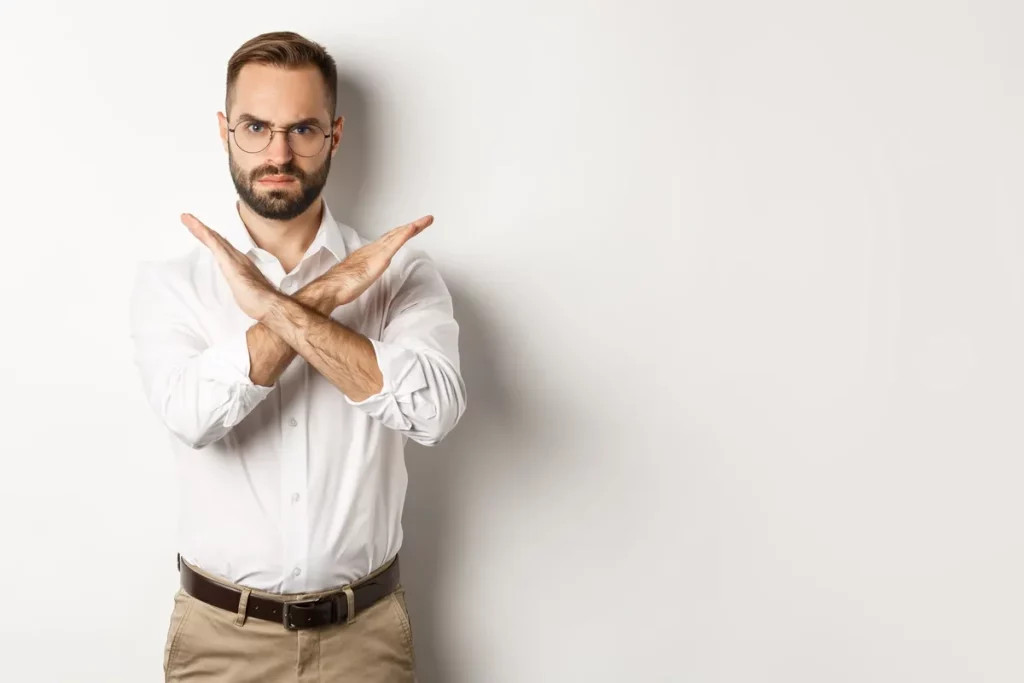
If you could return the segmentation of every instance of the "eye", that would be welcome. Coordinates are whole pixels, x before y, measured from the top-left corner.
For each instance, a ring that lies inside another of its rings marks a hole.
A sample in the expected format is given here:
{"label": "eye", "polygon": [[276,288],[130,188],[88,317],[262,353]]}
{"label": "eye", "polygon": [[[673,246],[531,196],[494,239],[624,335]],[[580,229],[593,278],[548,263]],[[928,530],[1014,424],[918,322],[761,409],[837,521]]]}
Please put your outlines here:
{"label": "eye", "polygon": [[294,126],[291,130],[294,133],[300,136],[304,136],[308,135],[312,133],[312,129],[308,126],[303,125]]}
{"label": "eye", "polygon": [[249,122],[245,124],[245,128],[247,132],[256,133],[262,132],[263,124],[258,122]]}

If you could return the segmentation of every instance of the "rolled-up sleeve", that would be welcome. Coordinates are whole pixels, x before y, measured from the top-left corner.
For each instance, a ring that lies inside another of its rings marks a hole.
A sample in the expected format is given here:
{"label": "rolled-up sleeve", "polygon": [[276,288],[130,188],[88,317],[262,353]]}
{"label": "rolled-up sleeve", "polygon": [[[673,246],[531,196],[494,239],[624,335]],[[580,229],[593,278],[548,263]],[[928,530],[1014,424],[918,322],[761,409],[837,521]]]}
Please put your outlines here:
{"label": "rolled-up sleeve", "polygon": [[379,340],[370,338],[383,379],[383,386],[380,392],[361,401],[346,400],[389,428],[399,431],[418,443],[428,446],[436,445],[456,426],[466,408],[466,389],[461,375],[458,346],[459,327],[454,318],[451,296],[436,267],[424,251],[410,250],[395,258],[389,271],[387,306],[383,331]]}
{"label": "rolled-up sleeve", "polygon": [[189,294],[180,275],[176,276],[164,263],[143,262],[138,265],[130,299],[130,326],[135,364],[149,405],[168,430],[190,447],[199,449],[222,438],[274,389],[253,383],[249,376],[250,362],[245,328],[241,328],[226,340],[210,345],[194,327],[194,317],[188,309]]}

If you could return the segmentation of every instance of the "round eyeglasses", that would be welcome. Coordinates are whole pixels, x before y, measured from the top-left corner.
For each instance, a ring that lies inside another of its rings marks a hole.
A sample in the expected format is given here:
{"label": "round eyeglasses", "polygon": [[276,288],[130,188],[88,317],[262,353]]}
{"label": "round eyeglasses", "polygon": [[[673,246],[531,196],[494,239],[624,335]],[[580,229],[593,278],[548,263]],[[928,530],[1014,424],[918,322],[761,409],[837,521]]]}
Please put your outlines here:
{"label": "round eyeglasses", "polygon": [[264,123],[253,121],[245,121],[227,130],[233,135],[236,145],[243,151],[249,153],[258,153],[269,147],[275,133],[280,132],[286,132],[288,145],[294,154],[304,157],[311,157],[317,155],[324,147],[327,138],[332,137],[315,124],[298,124],[288,129],[272,129]]}

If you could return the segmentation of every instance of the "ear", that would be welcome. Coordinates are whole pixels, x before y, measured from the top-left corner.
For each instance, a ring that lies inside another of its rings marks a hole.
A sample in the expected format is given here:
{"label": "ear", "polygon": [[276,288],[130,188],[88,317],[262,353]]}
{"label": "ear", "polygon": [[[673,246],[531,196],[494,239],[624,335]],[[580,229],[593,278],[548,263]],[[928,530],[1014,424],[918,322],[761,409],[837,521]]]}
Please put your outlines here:
{"label": "ear", "polygon": [[218,121],[220,138],[221,138],[223,148],[227,153],[228,149],[228,121],[225,115],[221,112],[217,112]]}
{"label": "ear", "polygon": [[336,154],[342,138],[344,123],[344,116],[339,116],[335,121],[332,128],[332,145],[331,154],[332,158]]}

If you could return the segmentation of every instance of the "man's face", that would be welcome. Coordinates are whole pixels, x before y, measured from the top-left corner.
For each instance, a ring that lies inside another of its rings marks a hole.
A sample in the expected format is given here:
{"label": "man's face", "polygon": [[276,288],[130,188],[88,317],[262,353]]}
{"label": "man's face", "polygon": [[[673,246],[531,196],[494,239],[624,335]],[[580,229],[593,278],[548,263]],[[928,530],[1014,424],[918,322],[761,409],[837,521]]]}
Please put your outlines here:
{"label": "man's face", "polygon": [[[328,176],[331,160],[340,141],[342,118],[332,124],[325,100],[326,90],[321,74],[316,68],[288,69],[260,64],[248,64],[242,68],[236,81],[228,118],[219,114],[222,141],[228,153],[230,173],[239,196],[257,215],[276,220],[288,220],[301,214],[319,198]],[[312,156],[299,156],[289,147],[285,131],[301,121],[314,124],[332,137],[325,140],[322,150]],[[244,128],[251,130],[275,130],[269,146],[259,152],[251,153],[242,150],[227,129],[237,127],[240,140]]]}

